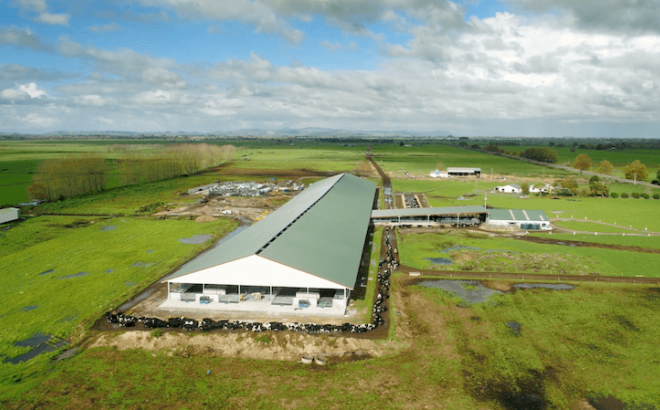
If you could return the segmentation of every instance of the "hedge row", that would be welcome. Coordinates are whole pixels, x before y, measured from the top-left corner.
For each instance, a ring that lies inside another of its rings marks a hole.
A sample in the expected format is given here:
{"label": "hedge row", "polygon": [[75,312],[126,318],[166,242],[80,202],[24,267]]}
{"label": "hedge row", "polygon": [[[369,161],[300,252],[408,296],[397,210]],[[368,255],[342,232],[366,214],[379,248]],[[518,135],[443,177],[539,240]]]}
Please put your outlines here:
{"label": "hedge row", "polygon": [[[640,193],[634,192],[630,194],[626,193],[622,193],[619,195],[618,193],[612,192],[610,195],[611,198],[628,198],[631,196],[634,198],[639,198],[648,199],[652,196],[646,193]],[[656,193],[652,195],[653,200],[654,199],[660,199],[660,193]]]}

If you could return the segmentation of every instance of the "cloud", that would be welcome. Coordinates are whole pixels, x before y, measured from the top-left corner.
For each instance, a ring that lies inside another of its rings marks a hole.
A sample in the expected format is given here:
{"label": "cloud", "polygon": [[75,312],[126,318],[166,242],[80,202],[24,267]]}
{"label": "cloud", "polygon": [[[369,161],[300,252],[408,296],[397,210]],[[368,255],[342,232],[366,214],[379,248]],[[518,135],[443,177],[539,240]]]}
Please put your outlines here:
{"label": "cloud", "polygon": [[328,41],[323,41],[322,43],[321,41],[321,46],[325,48],[329,53],[333,53],[333,52],[342,48],[342,47],[338,42],[332,43]]}
{"label": "cloud", "polygon": [[633,35],[641,33],[660,33],[660,3],[656,0],[582,0],[578,1],[570,0],[504,0],[510,5],[532,13],[560,11],[573,20],[576,27],[585,30],[609,33],[618,33],[626,35]]}
{"label": "cloud", "polygon": [[14,0],[9,3],[11,6],[18,7],[21,11],[26,12],[36,13],[36,15],[33,19],[34,21],[51,25],[58,25],[67,26],[71,15],[63,13],[57,14],[48,12],[48,7],[45,0]]}
{"label": "cloud", "polygon": [[268,4],[257,0],[234,0],[230,2],[219,2],[210,0],[134,0],[139,4],[151,7],[165,7],[175,11],[181,18],[226,21],[238,21],[255,26],[255,31],[280,35],[287,40],[294,43],[300,43],[304,37],[303,32],[294,28]]}
{"label": "cloud", "polygon": [[176,99],[173,93],[167,91],[159,90],[154,91],[147,91],[137,94],[133,99],[134,102],[138,104],[149,105],[154,105],[171,104],[176,102]]}
{"label": "cloud", "polygon": [[25,48],[37,51],[52,51],[52,46],[43,42],[43,40],[38,36],[27,29],[4,28],[6,29],[0,29],[0,45],[4,44],[11,45],[21,48]]}
{"label": "cloud", "polygon": [[34,83],[28,83],[30,84],[21,85],[17,88],[21,91],[22,91],[27,94],[32,98],[40,98],[43,96],[47,96],[47,93],[42,89],[38,88],[36,84]]}
{"label": "cloud", "polygon": [[114,100],[102,97],[102,96],[94,94],[95,95],[87,95],[75,96],[73,100],[74,100],[75,104],[82,106],[92,106],[99,107],[114,103]]}
{"label": "cloud", "polygon": [[87,27],[87,29],[95,33],[99,33],[112,32],[117,31],[121,29],[121,26],[115,23],[110,23],[112,24],[98,25],[94,25]]}

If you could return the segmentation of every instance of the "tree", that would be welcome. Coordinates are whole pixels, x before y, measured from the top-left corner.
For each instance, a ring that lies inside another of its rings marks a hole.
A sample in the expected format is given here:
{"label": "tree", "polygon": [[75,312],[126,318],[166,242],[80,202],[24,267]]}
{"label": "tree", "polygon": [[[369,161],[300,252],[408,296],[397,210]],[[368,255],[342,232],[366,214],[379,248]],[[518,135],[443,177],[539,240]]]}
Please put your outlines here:
{"label": "tree", "polygon": [[598,180],[591,181],[590,179],[589,190],[589,196],[609,197],[609,190],[605,183]]}
{"label": "tree", "polygon": [[576,169],[582,170],[586,170],[590,169],[591,165],[591,161],[588,155],[584,154],[579,154],[574,161],[573,166]]}
{"label": "tree", "polygon": [[535,161],[551,163],[557,163],[557,151],[553,149],[544,147],[532,147],[526,149],[520,153],[520,157],[530,159]]}
{"label": "tree", "polygon": [[648,177],[648,171],[646,165],[642,164],[639,160],[635,160],[630,164],[623,168],[625,177],[628,179],[634,179],[642,181]]}
{"label": "tree", "polygon": [[657,172],[656,177],[659,181],[660,179],[660,168]]}
{"label": "tree", "polygon": [[600,164],[598,172],[602,174],[611,174],[614,168],[612,164],[609,161],[605,160],[600,162]]}
{"label": "tree", "polygon": [[529,183],[525,182],[523,182],[520,186],[523,194],[528,195],[529,193],[530,188]]}

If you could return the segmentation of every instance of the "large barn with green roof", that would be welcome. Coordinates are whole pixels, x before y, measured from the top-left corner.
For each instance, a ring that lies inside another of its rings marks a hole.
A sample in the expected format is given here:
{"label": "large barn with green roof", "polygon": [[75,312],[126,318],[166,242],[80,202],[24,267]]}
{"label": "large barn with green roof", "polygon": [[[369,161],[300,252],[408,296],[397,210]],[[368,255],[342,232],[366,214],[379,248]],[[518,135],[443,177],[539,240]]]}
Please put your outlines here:
{"label": "large barn with green roof", "polygon": [[340,174],[315,183],[265,218],[187,263],[165,280],[168,284],[168,299],[162,307],[185,307],[185,302],[195,302],[195,308],[220,308],[224,305],[233,310],[270,309],[274,306],[324,308],[324,312],[344,314],[350,293],[355,287],[376,194],[376,183],[348,174]]}

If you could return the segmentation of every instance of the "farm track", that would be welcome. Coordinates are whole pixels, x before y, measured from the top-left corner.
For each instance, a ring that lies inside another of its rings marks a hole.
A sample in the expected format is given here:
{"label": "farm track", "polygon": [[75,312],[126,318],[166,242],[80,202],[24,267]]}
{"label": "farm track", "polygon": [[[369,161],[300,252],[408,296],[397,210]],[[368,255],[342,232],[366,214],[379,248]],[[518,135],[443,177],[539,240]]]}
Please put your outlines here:
{"label": "farm track", "polygon": [[534,236],[521,236],[512,238],[519,240],[542,244],[560,245],[565,244],[566,246],[585,247],[600,248],[604,249],[619,250],[643,253],[660,254],[660,249],[629,246],[621,245],[605,244],[581,241],[559,240]]}
{"label": "farm track", "polygon": [[660,278],[639,278],[608,276],[589,276],[567,275],[543,274],[517,273],[509,272],[483,272],[461,271],[439,271],[419,269],[401,265],[398,272],[420,272],[424,276],[428,276],[461,279],[474,279],[478,280],[489,279],[508,279],[520,281],[525,281],[530,280],[547,282],[552,281],[595,282],[622,283],[637,284],[660,284]]}

